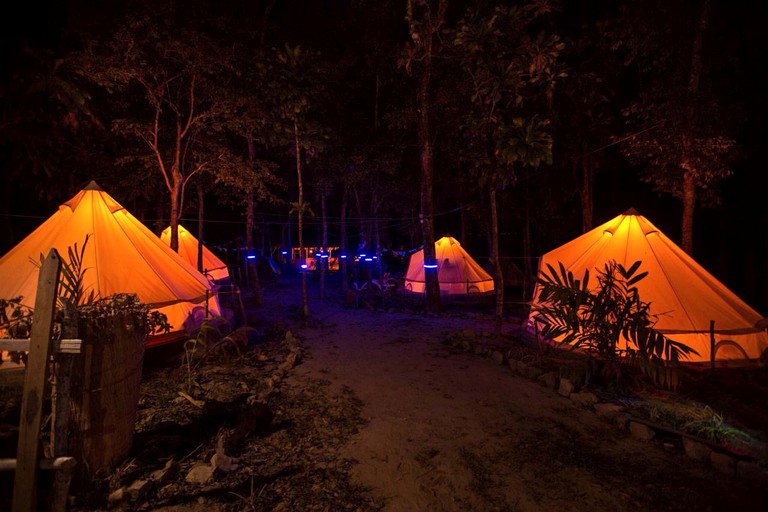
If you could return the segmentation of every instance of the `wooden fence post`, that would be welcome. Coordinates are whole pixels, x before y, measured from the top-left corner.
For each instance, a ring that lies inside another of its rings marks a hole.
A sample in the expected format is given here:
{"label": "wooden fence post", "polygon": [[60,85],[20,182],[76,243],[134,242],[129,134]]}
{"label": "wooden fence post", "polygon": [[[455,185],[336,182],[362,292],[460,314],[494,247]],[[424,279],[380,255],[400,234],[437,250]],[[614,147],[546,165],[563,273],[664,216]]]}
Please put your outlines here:
{"label": "wooden fence post", "polygon": [[25,377],[24,393],[22,399],[20,426],[17,454],[17,463],[14,483],[13,512],[29,512],[37,510],[36,505],[37,478],[43,399],[47,377],[48,362],[50,353],[51,339],[61,261],[56,249],[51,249],[40,269],[33,321],[31,331],[30,348]]}
{"label": "wooden fence post", "polygon": [[[54,356],[55,364],[54,383],[52,395],[52,421],[51,442],[52,454],[54,458],[68,455],[69,445],[71,378],[74,359],[79,355],[63,352]],[[50,511],[55,512],[63,512],[66,508],[66,502],[72,476],[71,468],[55,472]],[[62,305],[63,312],[62,339],[69,339],[76,338],[78,334],[78,313],[75,305],[65,300]]]}

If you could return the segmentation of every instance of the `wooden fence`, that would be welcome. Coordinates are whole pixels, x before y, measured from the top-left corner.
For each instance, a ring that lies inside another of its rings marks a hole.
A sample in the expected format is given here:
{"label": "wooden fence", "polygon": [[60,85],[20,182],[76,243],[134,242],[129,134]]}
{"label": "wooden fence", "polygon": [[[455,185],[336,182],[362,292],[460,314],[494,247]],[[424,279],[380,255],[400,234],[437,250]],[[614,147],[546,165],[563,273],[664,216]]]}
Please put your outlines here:
{"label": "wooden fence", "polygon": [[[81,339],[77,339],[77,321],[75,308],[65,306],[60,340],[52,340],[61,262],[60,256],[55,249],[51,249],[40,270],[30,339],[0,339],[0,350],[17,351],[28,351],[28,358],[24,376],[17,454],[15,459],[0,459],[0,471],[15,471],[12,512],[30,512],[38,510],[38,470],[56,470],[50,504],[50,511],[61,512],[65,510],[73,466],[77,463],[73,457],[68,456],[70,375],[74,359],[80,355]],[[39,452],[45,397],[48,380],[52,380],[51,393],[52,412],[50,437],[52,458],[42,458]]]}

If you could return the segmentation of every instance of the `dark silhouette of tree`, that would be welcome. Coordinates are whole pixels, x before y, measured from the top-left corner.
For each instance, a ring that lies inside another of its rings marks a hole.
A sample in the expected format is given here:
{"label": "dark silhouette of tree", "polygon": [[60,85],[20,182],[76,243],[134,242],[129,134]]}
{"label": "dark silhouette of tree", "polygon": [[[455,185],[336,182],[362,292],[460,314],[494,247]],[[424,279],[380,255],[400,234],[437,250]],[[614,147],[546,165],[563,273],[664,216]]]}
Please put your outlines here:
{"label": "dark silhouette of tree", "polygon": [[449,0],[439,0],[435,3],[425,0],[408,0],[407,4],[406,15],[411,41],[407,49],[406,70],[417,75],[417,90],[418,140],[420,151],[421,183],[420,211],[419,218],[422,233],[424,256],[426,309],[431,312],[436,312],[441,309],[439,284],[437,270],[433,210],[433,187],[434,177],[432,133],[430,126],[431,98],[430,86],[432,81],[433,59],[440,49],[439,33],[445,21]]}
{"label": "dark silhouette of tree", "polygon": [[569,32],[564,37],[565,47],[561,55],[562,68],[566,76],[562,76],[555,92],[552,111],[553,135],[559,143],[554,146],[554,169],[559,183],[568,182],[569,186],[559,188],[560,200],[567,204],[570,216],[571,200],[566,194],[575,193],[581,210],[581,231],[586,232],[594,227],[595,207],[595,181],[599,170],[612,170],[603,164],[608,160],[606,149],[611,146],[611,136],[618,131],[620,117],[618,77],[622,74],[623,66],[615,52],[610,51],[610,44],[601,37],[603,13],[582,9],[575,4],[563,6],[564,12],[558,14],[557,19]]}
{"label": "dark silhouette of tree", "polygon": [[[494,263],[496,296],[495,325],[496,335],[500,334],[503,320],[504,284],[499,249],[497,193],[516,180],[515,166],[536,168],[543,163],[551,163],[552,139],[548,132],[548,120],[541,117],[535,103],[537,98],[550,98],[557,72],[556,60],[563,46],[558,37],[541,32],[530,35],[531,25],[541,16],[550,12],[547,2],[533,2],[520,7],[495,6],[486,11],[470,9],[460,23],[456,32],[455,45],[460,48],[464,68],[472,85],[470,92],[471,108],[467,113],[463,127],[467,142],[468,166],[489,194],[492,248],[491,257]],[[526,215],[525,247],[529,249],[525,255],[530,257],[529,221]]]}
{"label": "dark silhouette of tree", "polygon": [[30,213],[27,205],[34,204],[54,209],[61,201],[77,192],[93,175],[94,169],[103,168],[99,172],[103,178],[108,150],[105,146],[105,130],[100,120],[93,111],[91,93],[71,70],[63,52],[22,45],[12,59],[16,67],[9,73],[0,75],[0,174],[1,178],[0,209],[3,213],[3,240],[12,244],[16,237],[17,223],[11,221],[11,214]]}
{"label": "dark silhouette of tree", "polygon": [[[276,54],[276,59],[270,70],[271,84],[270,96],[275,102],[274,106],[278,121],[274,127],[277,140],[291,152],[295,166],[297,181],[297,199],[292,204],[292,211],[297,214],[300,257],[305,258],[304,233],[304,215],[311,212],[309,203],[305,202],[303,170],[306,162],[313,157],[323,148],[324,128],[311,117],[311,110],[320,108],[320,98],[324,83],[321,77],[323,69],[316,52],[306,51],[298,46],[287,45]],[[308,322],[309,312],[306,275],[306,267],[301,271],[302,289],[302,318]],[[305,265],[306,261],[302,258],[301,265]]]}
{"label": "dark silhouette of tree", "polygon": [[712,19],[712,0],[704,0],[697,6],[687,3],[655,3],[651,9],[647,2],[630,4],[625,12],[624,22],[613,35],[616,47],[625,52],[627,61],[635,66],[642,82],[636,99],[624,110],[632,136],[621,145],[624,154],[633,161],[644,165],[643,178],[661,192],[671,194],[682,201],[682,249],[692,254],[695,203],[716,204],[719,200],[718,185],[732,174],[737,142],[728,134],[727,123],[723,122],[725,105],[719,101],[707,78],[707,63],[712,61],[707,51],[707,42],[711,53],[716,42],[708,38],[707,28]]}
{"label": "dark silhouette of tree", "polygon": [[106,44],[100,41],[88,41],[79,61],[81,73],[113,94],[116,103],[122,107],[120,115],[114,119],[111,129],[124,137],[140,141],[144,149],[132,159],[134,164],[153,162],[154,172],[159,172],[170,197],[171,248],[178,250],[178,223],[182,212],[186,187],[193,176],[213,167],[222,154],[209,147],[204,153],[200,149],[204,134],[221,113],[221,106],[213,92],[215,83],[226,71],[227,55],[199,31],[190,30],[171,22],[174,18],[166,13],[154,13],[129,17]]}

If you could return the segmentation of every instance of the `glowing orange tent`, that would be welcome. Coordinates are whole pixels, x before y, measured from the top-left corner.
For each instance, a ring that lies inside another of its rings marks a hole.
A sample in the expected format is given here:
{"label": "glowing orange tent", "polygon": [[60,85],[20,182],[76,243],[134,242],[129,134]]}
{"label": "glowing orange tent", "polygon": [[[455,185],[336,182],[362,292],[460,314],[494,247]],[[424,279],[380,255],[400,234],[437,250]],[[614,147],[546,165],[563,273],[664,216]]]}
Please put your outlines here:
{"label": "glowing orange tent", "polygon": [[[493,278],[462,248],[459,242],[450,236],[446,236],[435,242],[438,278],[441,293],[452,295],[461,295],[490,292],[494,290]],[[425,289],[424,253],[423,249],[411,255],[408,268],[405,277],[405,289],[417,293],[423,293]]]}
{"label": "glowing orange tent", "polygon": [[[667,237],[646,218],[632,209],[541,257],[539,271],[548,264],[558,269],[558,261],[578,279],[582,278],[586,269],[590,270],[590,283],[597,284],[595,269],[603,269],[605,263],[612,259],[628,268],[637,260],[642,260],[640,271],[648,271],[648,276],[636,284],[642,301],[651,303],[650,312],[659,318],[654,328],[669,337],[695,349],[699,353],[686,360],[693,362],[711,361],[710,321],[714,321],[716,361],[756,359],[768,348],[768,335],[765,318],[746,304]],[[534,329],[535,312],[531,311],[527,325],[529,333]],[[532,305],[537,304],[538,290],[534,290]]]}
{"label": "glowing orange tent", "polygon": [[[223,281],[230,277],[226,264],[205,246],[202,246],[202,258],[203,262],[202,267],[205,275],[214,281]],[[178,254],[188,262],[196,269],[198,268],[198,239],[193,236],[188,230],[181,225],[178,225],[178,242],[179,240]],[[161,240],[170,246],[171,233],[171,229],[169,225],[161,234]]]}
{"label": "glowing orange tent", "polygon": [[[86,294],[92,290],[98,299],[118,293],[136,293],[140,301],[165,314],[174,331],[196,328],[206,304],[206,298],[212,295],[212,287],[209,281],[95,183],[91,182],[87,187],[59,207],[58,211],[0,259],[0,297],[11,299],[22,295],[25,306],[34,307],[38,277],[40,254],[47,254],[51,248],[56,248],[66,262],[69,247],[82,248],[88,234],[83,263]],[[215,315],[220,314],[216,301],[209,299],[209,311]],[[159,338],[147,340],[150,346]]]}

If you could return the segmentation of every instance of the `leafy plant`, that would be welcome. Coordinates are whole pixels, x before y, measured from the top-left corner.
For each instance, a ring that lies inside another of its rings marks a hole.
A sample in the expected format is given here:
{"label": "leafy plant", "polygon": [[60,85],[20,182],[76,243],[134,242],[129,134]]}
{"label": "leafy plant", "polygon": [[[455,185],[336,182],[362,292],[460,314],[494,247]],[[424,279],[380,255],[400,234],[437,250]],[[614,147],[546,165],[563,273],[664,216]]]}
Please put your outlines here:
{"label": "leafy plant", "polygon": [[12,299],[0,299],[0,330],[12,338],[25,338],[29,336],[32,320],[32,314],[30,309],[21,303],[22,297],[17,297]]}
{"label": "leafy plant", "polygon": [[647,276],[648,272],[638,272],[642,261],[636,261],[628,269],[611,259],[597,274],[598,285],[591,290],[589,269],[585,270],[583,278],[579,280],[559,262],[559,271],[549,264],[536,279],[539,285],[539,302],[532,308],[543,336],[580,349],[594,358],[605,362],[604,371],[613,373],[613,378],[618,381],[621,377],[621,361],[627,360],[655,379],[659,378],[666,364],[677,362],[697,352],[685,344],[673,340],[653,329],[657,317],[650,312],[650,304],[641,300],[636,284]]}
{"label": "leafy plant", "polygon": [[92,302],[87,304],[83,304],[78,307],[78,312],[81,318],[85,317],[91,320],[98,321],[113,317],[119,314],[126,314],[132,316],[146,335],[150,335],[170,331],[171,326],[168,324],[166,315],[157,311],[150,311],[150,306],[139,301],[137,294],[118,293]]}
{"label": "leafy plant", "polygon": [[[86,234],[83,244],[78,250],[78,243],[67,247],[67,259],[62,261],[57,298],[59,306],[64,300],[76,305],[83,304],[90,304],[97,300],[93,289],[86,295],[87,290],[85,284],[85,274],[88,268],[83,266],[86,247],[90,238],[90,234]],[[42,252],[39,257],[39,262],[32,260],[32,263],[40,269],[46,257]]]}
{"label": "leafy plant", "polygon": [[725,420],[723,415],[712,410],[709,406],[705,406],[700,415],[688,419],[683,425],[682,430],[717,443],[734,447],[739,447],[750,444],[753,441],[750,435],[739,429],[728,424]]}
{"label": "leafy plant", "polygon": [[195,336],[185,341],[184,346],[184,353],[182,357],[182,365],[186,372],[186,392],[191,392],[193,385],[193,374],[196,367],[195,359],[198,357],[198,352],[202,350],[204,355],[210,340],[219,339],[221,336],[221,331],[207,317],[201,324],[200,328]]}
{"label": "leafy plant", "polygon": [[[22,297],[18,297],[11,299],[0,299],[0,335],[18,339],[28,338],[30,334],[32,322],[32,314],[31,309],[21,304]],[[13,351],[9,351],[9,357],[12,362],[19,363],[26,363],[27,355],[25,352]],[[0,358],[0,364],[2,364],[2,358]]]}
{"label": "leafy plant", "polygon": [[[80,248],[77,243],[67,248],[67,258],[62,260],[57,297],[57,303],[60,309],[66,303],[76,305],[81,318],[85,318],[95,325],[107,325],[106,320],[120,314],[132,317],[135,325],[147,335],[171,331],[166,315],[151,309],[149,305],[140,302],[136,294],[120,293],[98,299],[93,289],[88,292],[85,282],[85,275],[88,269],[84,264],[84,254],[91,235],[87,234]],[[29,338],[32,321],[32,310],[21,304],[22,297],[11,299],[0,299],[0,330],[15,338]],[[26,361],[26,353],[10,352],[11,359],[16,362]],[[39,261],[30,258],[31,262],[39,268],[45,260],[45,255],[41,254]]]}
{"label": "leafy plant", "polygon": [[708,405],[703,405],[695,402],[679,401],[669,402],[651,399],[643,399],[627,405],[639,414],[656,423],[664,425],[678,431],[693,435],[717,444],[741,449],[749,447],[753,450],[758,449],[761,442],[753,437],[748,433],[728,423],[723,414],[717,412]]}

